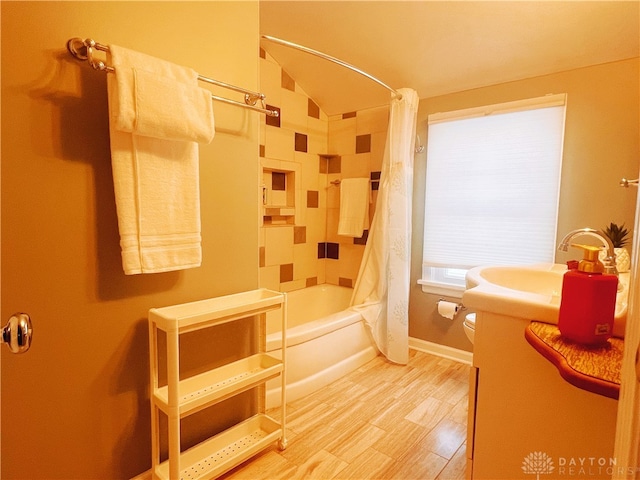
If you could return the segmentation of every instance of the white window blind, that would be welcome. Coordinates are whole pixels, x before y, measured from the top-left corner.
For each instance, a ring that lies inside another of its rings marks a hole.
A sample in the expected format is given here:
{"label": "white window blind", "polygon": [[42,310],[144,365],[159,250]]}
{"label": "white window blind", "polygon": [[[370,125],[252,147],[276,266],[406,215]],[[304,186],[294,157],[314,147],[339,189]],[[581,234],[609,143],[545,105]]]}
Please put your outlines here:
{"label": "white window blind", "polygon": [[462,285],[460,270],[487,264],[522,264],[553,261],[555,248],[566,97],[562,94],[429,116],[427,156],[423,263],[423,284],[438,283]]}

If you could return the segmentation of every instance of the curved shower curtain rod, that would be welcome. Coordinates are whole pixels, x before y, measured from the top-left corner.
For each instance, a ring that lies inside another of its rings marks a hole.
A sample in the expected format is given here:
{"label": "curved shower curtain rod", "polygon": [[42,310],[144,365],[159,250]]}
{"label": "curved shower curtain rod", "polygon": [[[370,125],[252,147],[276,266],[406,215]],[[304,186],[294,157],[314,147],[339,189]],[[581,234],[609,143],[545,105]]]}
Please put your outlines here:
{"label": "curved shower curtain rod", "polygon": [[267,35],[262,35],[262,38],[281,45],[297,49],[340,65],[366,77],[390,91],[398,100],[402,99],[402,95],[397,91],[375,77],[341,60],[331,56],[304,46],[291,42]]}

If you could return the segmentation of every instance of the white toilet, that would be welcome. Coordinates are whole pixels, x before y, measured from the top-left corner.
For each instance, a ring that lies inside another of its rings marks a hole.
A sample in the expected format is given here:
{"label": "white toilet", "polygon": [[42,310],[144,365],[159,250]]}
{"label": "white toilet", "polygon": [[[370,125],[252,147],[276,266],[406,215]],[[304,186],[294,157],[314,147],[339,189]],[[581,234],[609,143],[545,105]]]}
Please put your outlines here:
{"label": "white toilet", "polygon": [[465,316],[465,320],[463,322],[463,327],[466,335],[472,344],[474,343],[476,315],[475,313],[470,313]]}

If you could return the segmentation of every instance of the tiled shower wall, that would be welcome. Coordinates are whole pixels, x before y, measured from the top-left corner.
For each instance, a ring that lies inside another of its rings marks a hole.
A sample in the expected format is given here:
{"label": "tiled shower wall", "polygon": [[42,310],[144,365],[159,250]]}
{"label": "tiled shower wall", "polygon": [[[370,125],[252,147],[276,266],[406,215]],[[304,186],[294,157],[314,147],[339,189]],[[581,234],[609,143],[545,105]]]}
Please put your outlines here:
{"label": "tiled shower wall", "polygon": [[266,103],[280,112],[279,118],[265,116],[260,133],[260,148],[262,201],[259,251],[260,257],[260,287],[283,291],[290,291],[317,284],[327,283],[352,287],[355,282],[367,239],[368,231],[360,238],[351,238],[337,235],[340,201],[340,187],[330,182],[347,178],[366,177],[371,179],[370,222],[373,217],[386,138],[389,110],[387,106],[328,117],[267,52],[261,51],[260,66],[261,90],[266,96]]}

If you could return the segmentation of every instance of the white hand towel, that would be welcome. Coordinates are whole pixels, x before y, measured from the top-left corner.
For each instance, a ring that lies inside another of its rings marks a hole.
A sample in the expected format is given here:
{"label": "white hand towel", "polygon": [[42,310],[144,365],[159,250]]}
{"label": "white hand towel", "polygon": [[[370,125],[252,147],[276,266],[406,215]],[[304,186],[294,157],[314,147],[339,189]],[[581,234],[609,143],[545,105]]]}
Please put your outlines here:
{"label": "white hand towel", "polygon": [[[192,141],[170,140],[121,131],[117,127],[120,122],[115,120],[137,115],[135,80],[134,68],[188,85],[197,85],[197,73],[193,70],[126,49],[111,45],[108,61],[115,67],[115,74],[108,75],[108,95],[110,115],[110,137],[113,174],[123,267],[126,274],[153,273],[196,267],[201,265],[201,240],[198,145]],[[165,95],[158,95],[154,101],[166,101]]]}
{"label": "white hand towel", "polygon": [[357,238],[362,237],[364,230],[368,228],[369,224],[370,183],[368,178],[350,178],[348,179],[343,179],[340,184],[340,211],[338,227],[338,235]]}
{"label": "white hand towel", "polygon": [[[115,120],[115,129],[144,136],[156,138],[203,143],[210,143],[213,139],[215,132],[213,116],[213,104],[210,92],[197,86],[191,85],[144,70],[134,66],[126,74],[132,75],[127,82],[118,82],[119,97],[126,99],[131,98],[135,101],[131,108],[121,109]],[[128,92],[131,87],[134,92]]]}

